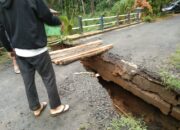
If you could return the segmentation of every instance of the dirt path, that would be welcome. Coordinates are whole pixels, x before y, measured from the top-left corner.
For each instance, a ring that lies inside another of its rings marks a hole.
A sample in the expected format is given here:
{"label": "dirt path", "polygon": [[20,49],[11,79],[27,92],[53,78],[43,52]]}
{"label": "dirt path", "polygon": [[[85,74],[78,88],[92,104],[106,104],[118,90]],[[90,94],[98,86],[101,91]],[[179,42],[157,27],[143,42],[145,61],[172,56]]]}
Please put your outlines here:
{"label": "dirt path", "polygon": [[[36,119],[29,110],[26,99],[24,90],[24,86],[20,75],[15,75],[9,65],[0,70],[0,95],[2,96],[0,99],[0,130],[78,130],[81,128],[90,128],[87,130],[104,130],[109,123],[111,119],[115,115],[113,106],[112,108],[111,100],[108,94],[105,89],[101,86],[96,78],[89,75],[77,75],[73,73],[80,72],[84,72],[85,70],[79,62],[77,62],[66,66],[54,66],[57,78],[58,89],[60,94],[62,98],[63,103],[69,103],[71,107],[70,111],[59,116],[54,118],[49,115],[48,107],[42,115],[42,116]],[[47,101],[47,95],[44,87],[40,78],[37,74],[36,82],[39,95],[41,101]]]}

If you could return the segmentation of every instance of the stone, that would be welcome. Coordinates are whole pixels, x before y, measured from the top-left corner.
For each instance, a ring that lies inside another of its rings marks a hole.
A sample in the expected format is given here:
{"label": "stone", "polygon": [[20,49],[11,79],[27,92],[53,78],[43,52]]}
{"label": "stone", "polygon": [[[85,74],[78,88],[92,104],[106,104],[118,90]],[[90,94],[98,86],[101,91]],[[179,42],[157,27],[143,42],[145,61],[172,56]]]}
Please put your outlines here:
{"label": "stone", "polygon": [[143,100],[150,104],[151,104],[156,107],[160,109],[162,113],[166,114],[167,116],[170,111],[171,105],[166,102],[165,101],[161,99],[161,97],[154,93],[149,92],[137,87],[137,86],[128,81],[123,79],[120,75],[114,75],[114,68],[115,70],[114,64],[107,62],[103,61],[103,60],[96,57],[97,58],[88,58],[88,60],[86,60],[82,63],[88,66],[100,74],[104,80],[111,81],[112,81],[119,85],[125,89],[129,91],[135,95],[139,97]]}
{"label": "stone", "polygon": [[180,120],[180,107],[173,107],[172,110],[171,115],[178,120]]}
{"label": "stone", "polygon": [[156,83],[152,82],[152,80],[146,79],[146,78],[139,75],[137,75],[134,77],[132,82],[138,86],[140,88],[147,91],[151,92],[156,93],[164,100],[169,103],[174,105],[175,106],[179,104],[178,100],[176,98],[177,94],[172,91],[167,89],[163,86]]}

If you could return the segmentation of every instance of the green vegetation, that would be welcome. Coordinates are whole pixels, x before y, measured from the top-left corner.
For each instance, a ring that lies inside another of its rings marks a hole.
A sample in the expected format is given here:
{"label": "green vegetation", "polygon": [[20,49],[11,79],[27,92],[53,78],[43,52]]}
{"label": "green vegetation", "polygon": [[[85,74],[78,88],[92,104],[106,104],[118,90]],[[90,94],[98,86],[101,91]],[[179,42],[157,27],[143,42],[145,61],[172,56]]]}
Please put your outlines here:
{"label": "green vegetation", "polygon": [[6,62],[10,59],[6,52],[3,50],[1,51],[0,52],[0,64],[4,64]]}
{"label": "green vegetation", "polygon": [[170,62],[175,68],[180,69],[180,46],[176,51],[171,57]]}
{"label": "green vegetation", "polygon": [[168,88],[166,89],[180,90],[180,74],[178,73],[180,70],[180,48],[178,48],[176,52],[173,54],[172,55],[169,60],[170,60],[170,63],[168,67],[163,69],[160,73],[162,80],[166,86]]}
{"label": "green vegetation", "polygon": [[171,1],[173,0],[148,0],[150,3],[152,7],[153,13],[153,15],[159,16],[163,15],[162,11],[161,10],[163,6],[167,4]]}
{"label": "green vegetation", "polygon": [[89,129],[89,125],[91,124],[86,123],[88,124],[82,124],[78,130],[88,130]]}
{"label": "green vegetation", "polygon": [[144,16],[143,19],[144,22],[150,22],[154,21],[155,18],[153,16],[147,15],[148,16]]}
{"label": "green vegetation", "polygon": [[162,70],[160,74],[163,81],[167,88],[168,89],[179,90],[180,88],[180,79],[174,76],[172,76],[174,75],[169,72],[165,70],[163,70],[163,72]]}
{"label": "green vegetation", "polygon": [[[162,7],[171,1],[172,0],[144,0],[139,3],[138,4],[139,0],[88,0],[90,1],[84,0],[77,0],[79,1],[73,0],[45,0],[50,8],[51,8],[55,9],[59,11],[61,16],[61,20],[65,23],[65,30],[64,35],[74,34],[75,33],[79,33],[79,30],[72,30],[72,27],[78,27],[78,16],[82,16],[84,18],[93,18],[103,16],[110,16],[120,14],[125,14],[129,12],[134,12],[136,7],[142,6],[140,7],[144,8],[144,16],[143,20],[146,22],[150,22],[154,20],[156,16],[162,16],[163,13],[161,11]],[[88,28],[84,29],[84,33],[85,32],[93,30],[98,30],[99,28],[100,27],[95,27],[93,28]],[[94,22],[90,24],[99,24],[99,21],[92,21]],[[87,25],[88,25],[88,22],[82,24]]]}
{"label": "green vegetation", "polygon": [[115,119],[114,118],[111,124],[111,126],[106,130],[121,130],[125,129],[132,130],[147,130],[147,127],[145,123],[142,119],[138,119],[134,117],[130,116],[126,117],[125,116],[121,116],[121,118]]}
{"label": "green vegetation", "polygon": [[127,12],[131,12],[132,8],[135,3],[135,0],[119,0],[121,1],[117,1],[114,5],[112,9],[112,13],[115,14],[126,14]]}

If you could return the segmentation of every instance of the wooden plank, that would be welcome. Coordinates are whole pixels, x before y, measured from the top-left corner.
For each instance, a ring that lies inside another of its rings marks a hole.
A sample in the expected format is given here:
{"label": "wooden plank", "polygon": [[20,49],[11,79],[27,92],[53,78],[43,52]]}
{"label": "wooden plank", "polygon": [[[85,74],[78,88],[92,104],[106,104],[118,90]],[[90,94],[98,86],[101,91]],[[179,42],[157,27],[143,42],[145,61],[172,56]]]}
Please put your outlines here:
{"label": "wooden plank", "polygon": [[55,54],[56,55],[51,55],[51,58],[52,60],[63,57],[70,55],[73,55],[79,53],[83,51],[85,51],[95,48],[99,47],[102,43],[100,42],[96,42],[98,43],[92,43],[94,44],[87,45],[84,47],[79,48],[75,47],[72,47],[73,49],[69,51],[63,52],[64,53],[60,52]]}
{"label": "wooden plank", "polygon": [[58,64],[65,64],[70,63],[74,61],[79,60],[84,58],[89,57],[100,54],[112,48],[114,46],[111,44],[109,45],[103,46],[98,48],[83,52],[82,52],[78,54],[62,58],[61,58],[54,60],[53,59],[53,63]]}
{"label": "wooden plank", "polygon": [[54,55],[58,53],[62,53],[74,50],[74,49],[87,48],[85,47],[90,46],[94,44],[98,44],[102,43],[102,40],[96,40],[98,41],[89,42],[91,43],[84,44],[77,46],[65,49],[54,51],[53,51],[48,54],[53,55]]}

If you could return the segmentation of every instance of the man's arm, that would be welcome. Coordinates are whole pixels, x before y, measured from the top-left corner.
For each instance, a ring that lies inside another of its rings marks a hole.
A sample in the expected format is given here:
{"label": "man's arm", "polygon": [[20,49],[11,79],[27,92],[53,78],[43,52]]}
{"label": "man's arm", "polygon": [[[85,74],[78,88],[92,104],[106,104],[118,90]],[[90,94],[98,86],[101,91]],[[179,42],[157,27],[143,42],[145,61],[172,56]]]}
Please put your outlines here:
{"label": "man's arm", "polygon": [[46,4],[45,4],[43,0],[34,0],[34,4],[35,10],[38,16],[42,21],[48,25],[55,26],[61,25],[61,22],[58,17],[54,16],[53,15],[50,11],[50,10]]}
{"label": "man's arm", "polygon": [[8,52],[12,52],[13,50],[11,46],[10,42],[7,37],[6,35],[4,26],[0,23],[0,41],[1,41],[3,45],[6,49]]}

